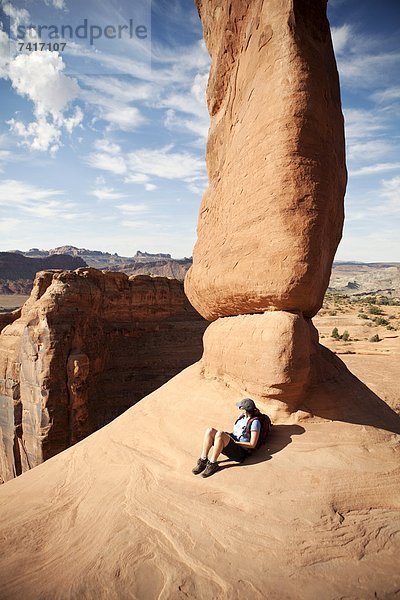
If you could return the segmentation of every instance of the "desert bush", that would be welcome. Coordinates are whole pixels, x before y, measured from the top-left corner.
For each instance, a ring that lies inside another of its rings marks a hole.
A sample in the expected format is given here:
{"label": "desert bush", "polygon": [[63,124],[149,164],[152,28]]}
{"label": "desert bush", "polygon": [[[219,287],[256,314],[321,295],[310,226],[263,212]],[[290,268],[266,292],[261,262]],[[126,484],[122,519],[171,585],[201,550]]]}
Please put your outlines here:
{"label": "desert bush", "polygon": [[395,327],[391,326],[392,325],[387,325],[386,329],[389,330],[395,330]]}
{"label": "desert bush", "polygon": [[329,311],[329,316],[336,316],[337,314],[337,312],[335,311]]}
{"label": "desert bush", "polygon": [[382,310],[377,306],[371,306],[368,312],[371,314],[376,315],[380,315],[384,314]]}
{"label": "desert bush", "polygon": [[377,325],[389,325],[389,321],[383,317],[376,317],[374,320],[374,321],[376,324]]}
{"label": "desert bush", "polygon": [[338,328],[336,327],[332,330],[331,337],[338,340],[340,339],[339,331],[338,333]]}
{"label": "desert bush", "polygon": [[364,313],[359,313],[358,316],[358,318],[365,319],[369,319],[368,315]]}
{"label": "desert bush", "polygon": [[378,334],[375,334],[375,335],[371,337],[369,341],[372,342],[380,342],[381,340],[381,339]]}
{"label": "desert bush", "polygon": [[346,329],[340,337],[343,341],[349,341],[350,339],[350,335],[348,331]]}

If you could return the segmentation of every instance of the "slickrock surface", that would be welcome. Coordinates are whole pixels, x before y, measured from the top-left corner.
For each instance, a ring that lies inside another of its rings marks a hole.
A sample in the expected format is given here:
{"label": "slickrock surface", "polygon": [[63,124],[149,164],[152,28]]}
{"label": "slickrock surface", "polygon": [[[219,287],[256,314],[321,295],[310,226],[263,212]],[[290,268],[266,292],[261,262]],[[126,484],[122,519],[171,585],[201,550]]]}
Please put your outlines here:
{"label": "slickrock surface", "polygon": [[192,304],[207,319],[275,309],[302,311],[305,316],[313,316],[320,308],[328,282],[333,258],[341,236],[343,221],[343,201],[346,183],[343,124],[338,79],[324,0],[267,0],[217,2],[213,0],[197,0],[206,42],[212,58],[212,64],[207,96],[211,120],[207,149],[209,184],[202,201],[192,267],[185,281],[185,290]]}
{"label": "slickrock surface", "polygon": [[182,284],[175,280],[142,276],[128,278],[124,273],[106,273],[86,268],[71,272],[43,272],[38,275],[30,298],[22,309],[21,317],[3,330],[0,336],[0,428],[2,432],[0,443],[0,476],[6,480],[34,466],[80,440],[110,421],[200,357],[202,350],[202,335],[207,324],[191,306],[184,294]]}
{"label": "slickrock surface", "polygon": [[[239,600],[245,598],[281,600],[316,600],[395,598],[400,585],[398,559],[400,550],[399,467],[398,437],[391,432],[399,426],[399,417],[345,370],[309,395],[310,405],[335,407],[335,422],[322,422],[315,418],[298,423],[276,422],[268,446],[241,465],[229,461],[221,462],[221,471],[207,480],[190,473],[198,456],[203,432],[208,425],[229,431],[236,416],[235,402],[242,395],[218,381],[203,378],[200,363],[184,371],[103,429],[23,475],[0,487],[1,543],[0,571],[2,600],[30,600],[78,598],[160,600],[180,599]],[[372,406],[381,416],[371,420]],[[269,411],[269,403],[258,402],[264,411]],[[393,377],[397,368],[392,361]]]}

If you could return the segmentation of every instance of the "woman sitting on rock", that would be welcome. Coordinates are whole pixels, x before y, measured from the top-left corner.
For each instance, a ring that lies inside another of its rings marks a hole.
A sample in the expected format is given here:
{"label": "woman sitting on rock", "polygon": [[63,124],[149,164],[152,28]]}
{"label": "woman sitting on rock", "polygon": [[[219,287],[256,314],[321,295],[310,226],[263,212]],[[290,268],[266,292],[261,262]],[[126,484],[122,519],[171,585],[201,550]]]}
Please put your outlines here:
{"label": "woman sitting on rock", "polygon": [[[208,477],[220,469],[217,460],[221,453],[233,460],[241,463],[258,445],[261,428],[261,420],[256,416],[264,417],[257,408],[253,400],[249,398],[245,398],[236,404],[237,407],[246,411],[237,420],[234,425],[232,434],[212,428],[208,428],[205,433],[201,455],[197,462],[196,466],[192,471],[193,474],[202,474],[202,477]],[[213,450],[209,460],[207,457],[212,447]],[[247,426],[250,420],[250,427]]]}

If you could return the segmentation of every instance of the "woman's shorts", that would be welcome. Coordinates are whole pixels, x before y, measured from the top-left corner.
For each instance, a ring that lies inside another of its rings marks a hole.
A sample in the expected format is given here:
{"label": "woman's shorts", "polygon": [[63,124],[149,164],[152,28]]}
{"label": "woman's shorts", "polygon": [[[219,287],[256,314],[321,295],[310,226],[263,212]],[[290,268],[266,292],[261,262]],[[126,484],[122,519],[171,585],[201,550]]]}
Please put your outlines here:
{"label": "woman's shorts", "polygon": [[222,454],[223,454],[232,460],[239,462],[241,462],[249,455],[248,451],[239,445],[231,438],[229,442],[226,447],[222,450]]}

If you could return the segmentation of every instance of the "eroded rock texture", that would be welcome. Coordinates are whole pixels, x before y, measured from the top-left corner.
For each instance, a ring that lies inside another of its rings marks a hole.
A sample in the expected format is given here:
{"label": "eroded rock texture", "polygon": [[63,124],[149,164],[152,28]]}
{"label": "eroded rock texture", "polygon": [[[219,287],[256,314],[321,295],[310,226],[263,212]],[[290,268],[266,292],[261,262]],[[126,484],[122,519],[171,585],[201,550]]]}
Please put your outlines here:
{"label": "eroded rock texture", "polygon": [[175,280],[145,276],[129,277],[121,273],[105,273],[87,268],[74,271],[38,273],[31,296],[22,309],[21,317],[5,328],[0,335],[0,474],[5,481],[29,469],[77,442],[107,423],[201,357],[202,336],[207,324],[188,302],[181,283]]}
{"label": "eroded rock texture", "polygon": [[207,319],[271,310],[299,311],[309,317],[315,315],[321,305],[328,282],[334,255],[341,236],[343,221],[343,201],[346,183],[343,124],[338,77],[326,13],[326,0],[240,0],[221,2],[214,0],[197,0],[207,46],[213,59],[207,93],[211,123],[207,148],[209,186],[202,200],[193,263],[185,282],[185,290],[192,304]]}
{"label": "eroded rock texture", "polygon": [[219,319],[210,325],[204,335],[203,372],[206,378],[221,378],[229,385],[243,395],[248,395],[259,400],[269,400],[269,412],[274,414],[295,412],[303,398],[309,384],[312,367],[311,363],[318,339],[318,335],[310,320],[301,315],[280,311],[272,311],[259,315],[244,315]]}

